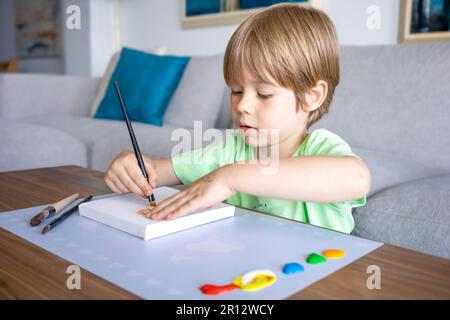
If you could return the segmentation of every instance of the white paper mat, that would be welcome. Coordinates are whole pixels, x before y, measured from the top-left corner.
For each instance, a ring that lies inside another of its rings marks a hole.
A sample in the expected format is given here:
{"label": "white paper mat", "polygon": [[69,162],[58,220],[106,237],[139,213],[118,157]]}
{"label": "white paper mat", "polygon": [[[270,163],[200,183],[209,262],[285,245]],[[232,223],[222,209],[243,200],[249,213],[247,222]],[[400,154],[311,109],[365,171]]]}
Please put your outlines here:
{"label": "white paper mat", "polygon": [[[190,229],[167,236],[147,241],[138,238],[75,214],[43,236],[40,232],[42,226],[32,228],[29,224],[29,219],[47,205],[37,207],[0,213],[0,227],[9,231],[145,299],[283,299],[338,270],[344,266],[378,248],[382,243],[376,242],[262,214],[237,208],[234,217]],[[235,277],[255,269],[269,269],[276,273],[278,279],[274,284],[258,292],[248,292],[237,290],[217,296],[208,296],[201,293],[198,288],[207,283],[219,285],[229,284]],[[325,249],[343,249],[347,253],[343,259],[331,260],[321,265],[310,265],[305,262],[307,255],[313,252],[320,253]],[[291,262],[298,262],[305,268],[304,272],[292,275],[282,274],[283,265]]]}

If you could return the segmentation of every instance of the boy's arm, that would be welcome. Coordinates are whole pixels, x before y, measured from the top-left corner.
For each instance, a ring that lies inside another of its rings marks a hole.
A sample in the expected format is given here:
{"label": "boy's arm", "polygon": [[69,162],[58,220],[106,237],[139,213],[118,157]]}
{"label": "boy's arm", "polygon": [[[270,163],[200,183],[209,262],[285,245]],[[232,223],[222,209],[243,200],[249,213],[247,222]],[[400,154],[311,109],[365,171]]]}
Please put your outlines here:
{"label": "boy's arm", "polygon": [[364,162],[357,157],[349,156],[338,157],[332,156],[302,156],[298,157],[279,159],[278,166],[274,165],[253,164],[241,162],[223,167],[223,174],[230,177],[230,184],[233,191],[237,192],[296,201],[327,203],[334,203],[358,199],[365,196],[369,192],[371,181],[370,173]]}
{"label": "boy's arm", "polygon": [[157,187],[162,186],[169,186],[182,184],[182,182],[176,176],[172,166],[172,160],[170,159],[161,159],[159,160],[152,160],[153,165],[157,174],[156,181],[156,185]]}
{"label": "boy's arm", "polygon": [[370,186],[370,173],[363,161],[356,157],[350,156],[302,156],[300,157],[279,159],[275,167],[259,163],[239,162],[226,165],[215,170],[193,182],[186,188],[175,195],[166,199],[159,204],[157,208],[148,210],[144,213],[149,217],[156,220],[166,219],[173,219],[190,213],[196,210],[209,207],[230,197],[237,192],[255,195],[294,201],[329,203],[335,203],[359,199],[368,193]]}

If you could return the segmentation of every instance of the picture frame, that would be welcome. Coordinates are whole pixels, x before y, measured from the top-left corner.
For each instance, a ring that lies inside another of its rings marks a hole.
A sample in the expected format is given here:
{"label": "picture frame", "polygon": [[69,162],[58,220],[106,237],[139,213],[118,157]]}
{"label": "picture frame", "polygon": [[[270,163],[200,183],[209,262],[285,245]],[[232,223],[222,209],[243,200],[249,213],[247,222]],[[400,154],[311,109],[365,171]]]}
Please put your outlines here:
{"label": "picture frame", "polygon": [[61,43],[60,26],[61,22],[60,1],[56,0],[14,0],[15,20],[15,40],[16,56],[21,58],[61,57]]}
{"label": "picture frame", "polygon": [[[204,6],[205,12],[200,14],[198,9],[189,5],[188,0],[181,0],[182,4],[181,21],[183,28],[190,28],[207,27],[242,23],[249,16],[276,1],[262,0],[259,2],[263,5],[255,7],[257,1],[227,0],[203,1],[203,3],[208,3],[208,6]],[[309,6],[326,11],[326,0],[298,0],[299,5]],[[244,8],[240,7],[243,2],[247,2]]]}
{"label": "picture frame", "polygon": [[[410,42],[448,41],[450,40],[450,0],[401,0],[400,16],[399,43]],[[445,31],[445,25],[447,25],[447,29]]]}

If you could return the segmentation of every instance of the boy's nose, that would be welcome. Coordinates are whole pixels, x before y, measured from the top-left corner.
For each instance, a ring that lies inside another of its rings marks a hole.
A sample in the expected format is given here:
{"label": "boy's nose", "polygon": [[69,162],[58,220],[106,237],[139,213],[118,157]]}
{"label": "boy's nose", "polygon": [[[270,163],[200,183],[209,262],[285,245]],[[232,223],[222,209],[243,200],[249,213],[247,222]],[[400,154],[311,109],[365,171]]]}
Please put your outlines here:
{"label": "boy's nose", "polygon": [[237,110],[241,113],[247,113],[252,114],[254,110],[254,109],[252,106],[251,102],[247,99],[242,98],[239,102],[237,106]]}

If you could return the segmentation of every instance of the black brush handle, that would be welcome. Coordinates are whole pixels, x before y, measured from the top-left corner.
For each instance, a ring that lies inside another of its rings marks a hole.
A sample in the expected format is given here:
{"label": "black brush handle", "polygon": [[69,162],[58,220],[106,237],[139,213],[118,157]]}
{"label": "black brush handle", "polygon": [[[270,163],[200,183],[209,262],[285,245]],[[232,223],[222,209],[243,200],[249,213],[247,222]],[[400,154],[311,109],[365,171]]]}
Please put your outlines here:
{"label": "black brush handle", "polygon": [[72,214],[76,211],[78,210],[80,204],[90,201],[93,197],[92,194],[81,201],[76,205],[67,211],[62,214],[57,218],[50,223],[50,227],[52,228],[56,225],[60,223],[66,219]]}
{"label": "black brush handle", "polygon": [[[148,176],[138,144],[130,121],[128,115],[121,93],[117,79],[113,82],[118,96],[121,107],[127,126],[132,143],[135,155],[137,159],[138,164],[147,182],[148,182]],[[155,202],[155,199],[153,193],[148,198],[150,203],[151,202]]]}

